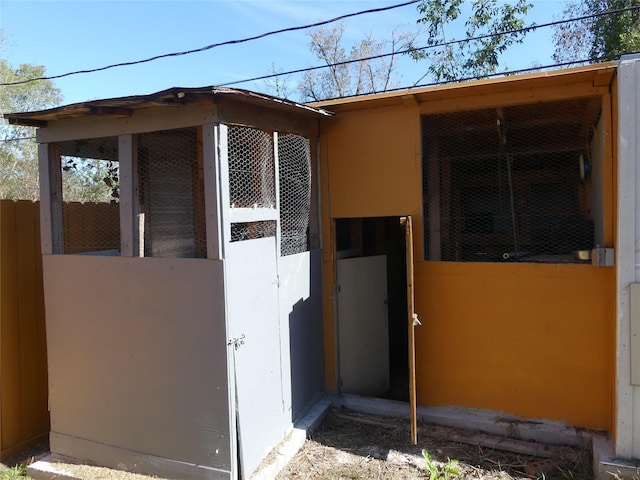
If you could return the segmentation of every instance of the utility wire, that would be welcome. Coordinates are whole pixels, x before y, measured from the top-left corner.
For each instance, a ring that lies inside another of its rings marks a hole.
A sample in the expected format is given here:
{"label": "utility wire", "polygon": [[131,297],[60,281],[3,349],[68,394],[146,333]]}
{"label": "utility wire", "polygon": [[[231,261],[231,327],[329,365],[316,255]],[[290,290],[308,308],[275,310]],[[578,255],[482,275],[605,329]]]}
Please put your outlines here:
{"label": "utility wire", "polygon": [[[516,33],[534,31],[538,29],[568,23],[576,22],[640,9],[640,5],[576,17],[569,19],[559,20],[537,25],[533,24],[529,26],[496,33],[488,34],[421,47],[409,48],[402,50],[334,63],[270,74],[220,84],[217,86],[229,86],[261,80],[350,64],[384,58],[391,56],[426,50]],[[196,49],[180,52],[164,54],[142,60],[114,64],[95,69],[81,70],[53,76],[46,76],[24,80],[16,82],[0,83],[0,86],[7,86],[24,84],[42,80],[51,80],[84,73],[92,73],[123,66],[127,66],[150,62],[158,59],[191,54],[226,45],[242,43],[277,34],[320,26],[351,17],[398,8],[419,2],[421,0],[412,0],[406,2],[385,7],[355,12],[312,24],[276,30],[259,35],[238,40],[232,40],[210,45]],[[489,77],[539,69],[583,63],[592,59],[563,63],[544,67],[537,67],[488,75]],[[436,85],[451,82],[437,82],[420,86]],[[456,80],[461,81],[475,79],[475,77]],[[422,80],[423,76],[413,85],[416,86]],[[400,89],[393,89],[385,91],[392,91]]]}
{"label": "utility wire", "polygon": [[24,84],[42,80],[52,80],[74,75],[92,73],[98,72],[118,67],[136,65],[151,62],[160,59],[187,55],[204,51],[223,46],[243,43],[282,33],[297,31],[325,25],[348,18],[366,14],[386,11],[417,3],[421,0],[410,0],[401,3],[383,7],[355,12],[343,15],[327,20],[305,25],[292,27],[271,31],[258,35],[236,40],[231,40],[212,44],[195,49],[158,55],[146,59],[113,64],[102,67],[92,69],[80,70],[52,76],[45,76],[13,82],[4,83],[0,83],[0,86],[11,86]]}
{"label": "utility wire", "polygon": [[34,136],[30,136],[28,137],[19,137],[7,139],[0,139],[0,142],[6,143],[20,141],[30,140],[34,140],[37,138]]}
{"label": "utility wire", "polygon": [[[559,63],[531,67],[488,74],[481,78],[490,78],[513,75],[537,71],[548,70],[553,68],[562,67],[586,63],[599,63],[614,60],[617,56],[611,57],[596,57]],[[411,88],[421,88],[433,86],[438,86],[453,83],[469,81],[479,79],[475,76],[471,76],[469,77],[465,77],[454,80],[446,80],[416,85],[409,87],[401,87],[385,90],[385,92],[391,92],[405,90]],[[339,98],[349,98],[356,97],[359,95],[350,95],[326,100],[335,100]],[[631,54],[640,53],[640,52],[628,52]]]}
{"label": "utility wire", "polygon": [[[625,12],[640,9],[640,5],[621,9],[613,10],[562,20],[555,21],[537,25],[535,24],[529,26],[516,29],[508,30],[502,32],[482,35],[458,40],[453,40],[432,45],[421,47],[408,48],[403,50],[338,62],[311,67],[307,67],[284,72],[269,74],[256,77],[219,84],[218,86],[227,86],[267,79],[282,76],[300,73],[350,64],[384,58],[396,55],[405,54],[474,41],[486,39],[509,34],[534,31],[540,28],[544,28],[561,24],[575,22],[607,15],[611,15]],[[423,76],[413,85],[416,86],[425,77]],[[583,62],[567,62],[571,64]],[[459,79],[460,82],[468,79]],[[559,67],[564,64],[558,64]]]}

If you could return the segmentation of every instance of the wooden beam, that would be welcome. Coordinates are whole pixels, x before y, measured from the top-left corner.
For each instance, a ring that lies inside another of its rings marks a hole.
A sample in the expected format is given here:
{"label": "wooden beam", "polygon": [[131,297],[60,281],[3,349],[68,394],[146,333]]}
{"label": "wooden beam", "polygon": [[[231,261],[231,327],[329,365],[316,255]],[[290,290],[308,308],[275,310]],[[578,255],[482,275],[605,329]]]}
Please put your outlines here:
{"label": "wooden beam", "polygon": [[118,139],[120,190],[120,199],[119,206],[120,210],[121,256],[131,257],[138,256],[139,251],[138,244],[138,210],[136,190],[137,178],[137,163],[136,158],[137,150],[135,146],[135,137],[132,135],[121,135]]}
{"label": "wooden beam", "polygon": [[9,123],[11,125],[16,125],[34,127],[46,127],[48,123],[47,121],[32,119],[22,119],[14,117],[8,117]]}
{"label": "wooden beam", "polygon": [[[486,108],[503,107],[541,102],[547,102],[605,95],[609,93],[609,87],[594,87],[591,82],[578,84],[557,85],[546,87],[538,87],[513,91],[505,91],[480,95],[467,94],[453,97],[449,95],[440,97],[420,104],[420,114],[426,114],[441,113],[473,110]],[[463,93],[456,90],[457,94]]]}
{"label": "wooden beam", "polygon": [[408,346],[409,354],[408,358],[409,376],[409,395],[411,440],[413,445],[417,445],[417,403],[416,362],[415,327],[420,324],[415,313],[414,288],[414,264],[413,241],[413,233],[412,220],[411,216],[400,218],[404,226],[406,247],[406,282],[408,334]]}
{"label": "wooden beam", "polygon": [[98,107],[90,107],[90,115],[97,115],[112,116],[120,118],[127,118],[131,116],[132,112],[130,109],[113,107],[100,106]]}
{"label": "wooden beam", "polygon": [[606,95],[602,97],[602,112],[601,117],[603,124],[603,137],[604,141],[603,150],[603,158],[602,183],[603,189],[602,196],[603,226],[602,224],[604,245],[602,246],[609,247],[614,246],[615,231],[614,230],[615,221],[614,216],[614,192],[613,149],[614,133],[612,129],[612,118],[611,95]]}
{"label": "wooden beam", "polygon": [[96,138],[120,135],[124,132],[132,134],[161,131],[214,123],[217,121],[217,113],[215,105],[192,106],[169,108],[148,108],[137,110],[134,115],[129,118],[120,118],[108,115],[91,117],[91,121],[87,121],[87,117],[66,119],[53,122],[46,128],[39,129],[36,134],[38,143],[59,142],[84,138]]}
{"label": "wooden beam", "polygon": [[41,213],[40,221],[41,235],[41,249],[43,255],[64,253],[64,247],[62,205],[62,188],[61,163],[58,145],[54,144],[41,144],[38,152],[39,158],[40,191]]}
{"label": "wooden beam", "polygon": [[411,108],[418,108],[420,105],[416,95],[410,94],[408,95],[404,95],[402,98],[403,103],[406,107]]}

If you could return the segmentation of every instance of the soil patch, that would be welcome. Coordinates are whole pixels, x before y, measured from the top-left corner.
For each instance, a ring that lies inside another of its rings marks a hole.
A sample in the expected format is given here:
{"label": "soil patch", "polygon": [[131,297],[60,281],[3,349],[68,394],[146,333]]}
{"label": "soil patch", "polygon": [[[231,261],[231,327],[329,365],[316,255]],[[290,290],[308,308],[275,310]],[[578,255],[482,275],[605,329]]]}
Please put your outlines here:
{"label": "soil patch", "polygon": [[396,480],[429,478],[429,471],[421,450],[426,450],[433,460],[433,466],[439,470],[451,459],[458,461],[455,469],[459,475],[446,478],[500,480],[539,478],[554,479],[591,480],[591,456],[588,448],[547,446],[529,442],[516,442],[512,445],[507,441],[504,447],[535,454],[525,454],[481,445],[500,445],[503,440],[476,432],[424,424],[419,425],[417,446],[411,445],[408,421],[355,413],[332,408],[321,426],[305,443],[303,447],[278,476],[278,480],[322,479],[327,480],[371,480],[375,479]]}
{"label": "soil patch", "polygon": [[48,441],[44,441],[13,456],[7,458],[0,463],[0,471],[6,470],[26,463],[28,465],[44,457],[49,454],[49,445]]}

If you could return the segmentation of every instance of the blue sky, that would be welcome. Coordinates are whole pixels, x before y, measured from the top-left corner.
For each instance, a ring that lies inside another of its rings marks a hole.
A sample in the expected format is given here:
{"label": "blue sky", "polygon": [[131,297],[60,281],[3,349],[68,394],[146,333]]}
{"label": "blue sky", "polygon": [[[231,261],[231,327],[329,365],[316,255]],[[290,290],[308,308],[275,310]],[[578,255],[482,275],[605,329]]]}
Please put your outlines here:
{"label": "blue sky", "polygon": [[[0,0],[0,28],[3,34],[0,56],[16,67],[22,63],[44,65],[49,76],[77,70],[101,67],[109,64],[142,59],[161,54],[193,49],[214,43],[251,36],[279,29],[311,23],[358,11],[400,3],[400,0],[349,0],[345,1],[291,0],[280,1],[260,0],[202,0],[198,1],[120,0],[103,1],[93,0]],[[238,45],[225,46],[204,52],[56,80],[56,84],[63,92],[65,104],[93,99],[150,93],[174,86],[195,87],[220,84],[270,73],[273,64],[279,69],[289,70],[318,65],[309,53],[305,31],[299,31],[274,36]],[[369,14],[346,20],[346,42],[354,42],[367,32],[382,40],[395,27],[403,24],[414,28],[418,15],[415,4],[389,11]],[[515,69],[552,63],[551,28],[528,35],[525,44],[509,52],[503,61],[508,68]],[[533,0],[534,7],[530,12],[528,22],[544,23],[552,20],[564,9],[562,0]],[[400,63],[400,86],[410,86],[425,73],[426,63],[415,63],[405,56]],[[263,81],[240,84],[236,87],[262,91],[266,88]],[[460,31],[450,33],[460,39]]]}

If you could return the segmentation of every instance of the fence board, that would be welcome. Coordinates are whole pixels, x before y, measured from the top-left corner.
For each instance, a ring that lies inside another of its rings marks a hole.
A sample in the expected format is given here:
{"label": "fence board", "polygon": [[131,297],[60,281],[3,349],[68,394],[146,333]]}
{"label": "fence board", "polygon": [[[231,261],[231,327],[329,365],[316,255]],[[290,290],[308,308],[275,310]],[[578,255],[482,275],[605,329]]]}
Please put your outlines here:
{"label": "fence board", "polygon": [[40,350],[40,339],[45,333],[44,317],[37,304],[42,305],[42,298],[37,295],[43,278],[38,276],[38,268],[37,264],[41,264],[39,239],[36,235],[36,225],[39,221],[36,204],[28,201],[19,201],[16,205],[16,226],[18,309],[20,332],[20,368],[23,412],[22,417],[23,436],[34,436],[48,430],[48,416],[42,414],[47,412],[47,387],[46,350]]}
{"label": "fence board", "polygon": [[46,347],[39,227],[39,204],[26,201],[17,202],[2,200],[0,204],[0,417],[0,459],[10,456],[45,438],[49,428],[49,420],[47,408],[47,380]]}
{"label": "fence board", "polygon": [[1,434],[2,450],[9,446],[20,442],[20,436],[22,412],[21,403],[18,308],[17,301],[18,294],[16,278],[17,274],[16,249],[16,212],[15,203],[11,201],[2,201],[0,205],[0,318],[2,325],[0,367],[0,388],[0,414],[2,418],[2,430]]}
{"label": "fence board", "polygon": [[83,203],[73,202],[63,204],[64,244],[64,254],[74,254],[95,251],[120,249],[119,212],[119,203]]}
{"label": "fence board", "polygon": [[[49,431],[47,359],[45,317],[39,214],[39,202],[0,200],[0,459],[10,456],[45,438]],[[77,253],[119,248],[119,221],[118,204],[71,203],[63,205],[65,253]]]}

